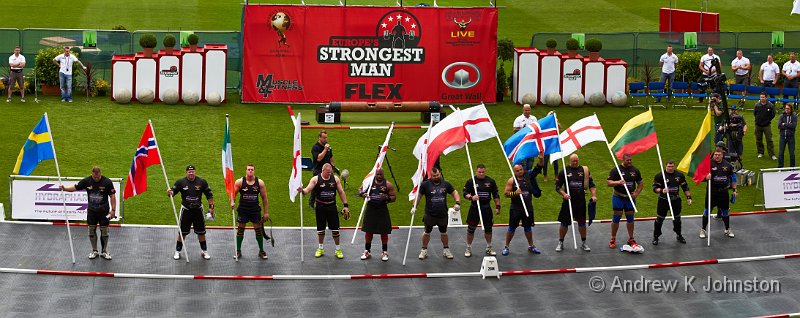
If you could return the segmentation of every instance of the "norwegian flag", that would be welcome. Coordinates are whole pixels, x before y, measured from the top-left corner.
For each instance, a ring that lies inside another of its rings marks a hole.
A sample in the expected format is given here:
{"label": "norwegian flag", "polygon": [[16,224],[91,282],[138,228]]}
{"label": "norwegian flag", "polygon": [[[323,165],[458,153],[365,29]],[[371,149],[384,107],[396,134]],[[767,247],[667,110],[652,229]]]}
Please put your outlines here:
{"label": "norwegian flag", "polygon": [[541,153],[545,155],[556,153],[561,151],[556,122],[554,113],[534,123],[530,124],[511,136],[503,145],[507,157],[515,164],[521,163],[525,159],[536,157]]}
{"label": "norwegian flag", "polygon": [[134,156],[125,187],[123,197],[126,199],[142,193],[147,190],[147,178],[146,167],[161,163],[160,156],[153,130],[150,122],[148,122],[140,141]]}
{"label": "norwegian flag", "polygon": [[369,192],[373,182],[375,175],[377,169],[382,168],[382,164],[386,155],[389,145],[388,145],[393,129],[394,123],[392,123],[389,128],[387,135],[384,142],[381,147],[380,152],[372,169],[365,177],[363,181],[361,187],[362,191]]}

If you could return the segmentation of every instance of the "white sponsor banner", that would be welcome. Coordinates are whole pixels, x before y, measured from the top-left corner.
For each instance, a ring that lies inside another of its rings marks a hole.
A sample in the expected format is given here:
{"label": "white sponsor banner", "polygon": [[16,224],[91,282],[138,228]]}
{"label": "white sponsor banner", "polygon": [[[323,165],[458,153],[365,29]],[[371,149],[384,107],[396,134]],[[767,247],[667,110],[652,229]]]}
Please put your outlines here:
{"label": "white sponsor banner", "polygon": [[[54,220],[64,220],[64,204],[61,197],[62,193],[56,180],[26,180],[14,179],[12,183],[12,219]],[[86,190],[71,192],[63,192],[66,199],[66,209],[70,220],[86,220],[88,204]],[[121,193],[120,183],[117,178],[113,183],[118,193],[116,197],[118,211],[117,215],[121,215]],[[80,178],[65,178],[64,185],[75,185]]]}
{"label": "white sponsor banner", "polygon": [[800,206],[800,169],[792,169],[794,170],[772,171],[763,171],[763,189],[765,201],[765,208],[792,207]]}

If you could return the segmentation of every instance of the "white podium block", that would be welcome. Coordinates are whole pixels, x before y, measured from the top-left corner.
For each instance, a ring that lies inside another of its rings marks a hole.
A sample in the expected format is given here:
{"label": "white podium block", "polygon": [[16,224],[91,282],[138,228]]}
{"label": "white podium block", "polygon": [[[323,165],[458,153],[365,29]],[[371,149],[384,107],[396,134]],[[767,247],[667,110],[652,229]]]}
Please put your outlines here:
{"label": "white podium block", "polygon": [[0,203],[0,221],[3,220],[5,220],[4,207],[2,203]]}
{"label": "white podium block", "polygon": [[135,59],[134,56],[124,55],[116,55],[112,57],[112,67],[111,96],[112,100],[116,100],[116,93],[125,88],[128,92],[131,92],[133,97],[135,94],[133,89],[135,64],[134,63]]}
{"label": "white podium block", "polygon": [[584,70],[583,57],[577,53],[572,59],[566,55],[561,55],[562,63],[562,69],[560,81],[562,82],[561,90],[562,104],[569,104],[569,99],[573,94],[578,93],[583,94],[583,80]]}
{"label": "white podium block", "polygon": [[181,70],[180,74],[181,82],[181,96],[188,91],[196,92],[198,94],[200,101],[204,100],[203,80],[204,52],[202,48],[198,48],[192,53],[189,48],[182,48],[181,65]]}
{"label": "white podium block", "polygon": [[542,51],[540,54],[540,61],[539,94],[537,95],[540,104],[545,104],[546,102],[545,98],[549,93],[554,92],[561,94],[561,53],[556,51],[551,55],[547,55],[547,52]]}
{"label": "white podium block", "polygon": [[135,57],[135,66],[134,89],[132,92],[132,100],[138,100],[138,92],[144,89],[148,89],[157,94],[157,61],[155,57],[145,57],[142,53],[138,53]]}
{"label": "white podium block", "polygon": [[585,70],[584,79],[584,94],[586,103],[590,105],[590,97],[591,95],[599,92],[605,94],[605,76],[606,78],[604,61],[601,57],[596,61],[592,61],[588,58],[584,58],[584,65]]}
{"label": "white podium block", "polygon": [[451,207],[448,211],[449,220],[448,225],[451,226],[458,226],[463,225],[462,216],[461,218],[461,213],[456,211],[452,208]]}
{"label": "white podium block", "polygon": [[204,73],[204,96],[208,96],[213,92],[218,93],[222,98],[222,102],[224,102],[226,97],[227,54],[227,46],[219,44],[206,44],[204,47],[205,53],[204,66],[205,64]]}
{"label": "white podium block", "polygon": [[625,61],[617,59],[608,59],[604,62],[606,67],[606,80],[605,95],[609,103],[612,102],[611,98],[617,91],[626,92],[627,80],[627,64]]}
{"label": "white podium block", "polygon": [[484,280],[487,276],[492,277],[500,278],[500,274],[499,267],[497,260],[495,256],[485,256],[483,259],[480,272]]}
{"label": "white podium block", "polygon": [[539,97],[538,86],[539,88],[539,64],[540,60],[539,51],[534,48],[514,48],[514,66],[513,74],[514,78],[513,97],[513,101],[518,104],[523,104],[522,99],[525,95],[530,93]]}
{"label": "white podium block", "polygon": [[181,52],[178,50],[174,50],[172,54],[167,54],[163,50],[159,52],[158,67],[158,88],[157,101],[163,101],[165,92],[170,89],[173,89],[178,92],[179,100],[181,95],[180,86],[180,79],[179,75],[180,65],[180,58]]}

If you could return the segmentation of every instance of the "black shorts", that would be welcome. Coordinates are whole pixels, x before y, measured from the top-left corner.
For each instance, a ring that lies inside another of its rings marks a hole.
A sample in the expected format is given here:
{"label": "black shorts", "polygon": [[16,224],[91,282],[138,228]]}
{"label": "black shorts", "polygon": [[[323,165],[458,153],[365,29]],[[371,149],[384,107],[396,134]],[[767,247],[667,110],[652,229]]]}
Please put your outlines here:
{"label": "black shorts", "polygon": [[332,230],[339,230],[340,224],[339,217],[339,213],[335,204],[323,205],[318,203],[315,207],[316,220],[317,226],[317,231],[325,231],[326,227]]}
{"label": "black shorts", "polygon": [[[660,199],[659,197],[657,205],[657,216],[664,217],[668,216],[670,212],[669,205],[666,199]],[[682,210],[681,199],[676,199],[671,201],[674,215],[676,217],[680,216]]]}
{"label": "black shorts", "polygon": [[87,224],[97,226],[97,225],[102,226],[108,226],[110,222],[106,215],[110,214],[106,210],[100,209],[94,210],[96,209],[89,208],[87,212]]}
{"label": "black shorts", "polygon": [[515,228],[520,226],[520,222],[523,227],[534,227],[534,216],[532,208],[528,211],[530,215],[525,217],[525,210],[517,211],[512,209],[510,210],[509,223],[509,227]]}
{"label": "black shorts", "polygon": [[390,234],[392,230],[391,220],[387,204],[377,204],[373,205],[367,202],[367,205],[364,217],[362,231],[375,234]]}
{"label": "black shorts", "polygon": [[[481,209],[483,222],[484,231],[491,234],[493,225],[493,210],[490,205],[481,205]],[[476,205],[471,205],[468,214],[467,218],[467,222],[468,226],[475,227],[479,226],[479,216],[478,209]]]}
{"label": "black shorts", "polygon": [[425,233],[431,233],[434,226],[438,227],[440,233],[446,233],[448,224],[448,216],[441,217],[437,217],[427,214],[423,215],[423,221],[425,229]]}
{"label": "black shorts", "polygon": [[724,192],[712,192],[711,195],[711,209],[712,211],[714,207],[716,207],[720,210],[729,210],[729,199],[728,192],[726,191]]}
{"label": "black shorts", "polygon": [[[586,211],[587,205],[585,196],[572,196],[572,216],[578,224],[585,224],[587,216],[586,215]],[[560,213],[559,211],[558,221],[563,224],[571,224],[570,212],[569,207],[569,200],[563,200],[562,203]]]}
{"label": "black shorts", "polygon": [[199,235],[203,235],[206,233],[204,212],[202,208],[196,209],[188,209],[184,207],[181,207],[180,222],[180,227],[182,235],[188,235],[193,226],[195,234]]}
{"label": "black shorts", "polygon": [[254,212],[236,211],[238,212],[237,221],[239,223],[245,224],[249,222],[255,224],[253,225],[259,224],[262,220],[262,215],[260,211],[258,212]]}

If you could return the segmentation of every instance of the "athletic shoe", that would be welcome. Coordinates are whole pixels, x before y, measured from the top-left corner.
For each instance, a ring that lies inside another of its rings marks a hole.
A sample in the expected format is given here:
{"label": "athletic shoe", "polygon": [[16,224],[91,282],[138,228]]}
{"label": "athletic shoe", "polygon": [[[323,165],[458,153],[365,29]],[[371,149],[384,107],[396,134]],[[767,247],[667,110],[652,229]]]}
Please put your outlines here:
{"label": "athletic shoe", "polygon": [[584,252],[590,252],[591,250],[591,248],[584,242],[583,241],[581,248]]}
{"label": "athletic shoe", "polygon": [[556,248],[555,249],[556,252],[562,252],[563,250],[563,242],[559,241],[559,242]]}
{"label": "athletic shoe", "polygon": [[467,247],[464,254],[465,257],[470,257],[472,256],[472,252],[471,247]]}
{"label": "athletic shoe", "polygon": [[237,250],[235,253],[235,254],[234,258],[237,259],[241,259],[242,257],[241,251]]}
{"label": "athletic shoe", "polygon": [[340,249],[336,249],[335,251],[335,255],[338,259],[342,259],[344,258],[343,251]]}
{"label": "athletic shoe", "polygon": [[384,261],[384,262],[389,260],[389,256],[388,253],[389,252],[383,251],[381,255],[381,260]]}
{"label": "athletic shoe", "polygon": [[21,97],[20,102],[25,103],[26,102],[24,98],[22,98]]}
{"label": "athletic shoe", "polygon": [[616,248],[616,245],[615,238],[610,239],[609,248],[614,249]]}
{"label": "athletic shoe", "polygon": [[699,238],[704,239],[707,237],[706,232],[704,229],[701,229],[699,234]]}
{"label": "athletic shoe", "polygon": [[174,256],[173,254],[173,259],[175,260],[179,260],[181,257],[180,251],[175,251]]}
{"label": "athletic shoe", "polygon": [[659,237],[658,236],[654,236],[652,243],[654,245],[658,245],[659,241]]}
{"label": "athletic shoe", "polygon": [[210,260],[211,258],[210,254],[207,251],[201,250],[200,254],[202,258],[206,260]]}
{"label": "athletic shoe", "polygon": [[95,250],[91,252],[88,256],[89,259],[94,259],[98,257],[99,255],[98,251]]}
{"label": "athletic shoe", "polygon": [[762,158],[763,156],[764,155],[759,153],[757,156],[757,158]]}
{"label": "athletic shoe", "polygon": [[362,260],[366,260],[372,257],[371,256],[371,255],[369,251],[365,250],[362,254],[360,258]]}
{"label": "athletic shoe", "polygon": [[488,256],[496,256],[497,254],[491,247],[487,247],[485,254]]}
{"label": "athletic shoe", "polygon": [[70,99],[66,102],[72,103],[73,101],[74,100]]}
{"label": "athletic shoe", "polygon": [[685,239],[682,235],[678,235],[677,237],[677,241],[683,244],[686,244],[686,240]]}
{"label": "athletic shoe", "polygon": [[533,246],[529,246],[528,251],[535,254],[541,254],[541,250],[539,250],[534,244]]}
{"label": "athletic shoe", "polygon": [[11,102],[11,98],[7,98],[6,102],[8,103]]}
{"label": "athletic shoe", "polygon": [[733,230],[727,229],[729,230],[725,230],[724,234],[728,237],[730,238],[734,238],[735,235],[734,234],[732,231]]}
{"label": "athletic shoe", "polygon": [[501,252],[502,255],[505,256],[509,255],[509,250],[507,246],[503,248]]}
{"label": "athletic shoe", "polygon": [[771,158],[773,159],[771,160],[777,160],[777,158],[774,154]]}
{"label": "athletic shoe", "polygon": [[628,242],[627,240],[627,244],[631,246],[632,247],[638,246],[637,242],[632,238],[629,238]]}
{"label": "athletic shoe", "polygon": [[106,260],[112,260],[112,258],[110,254],[107,252],[105,251],[101,253],[100,256],[101,257]]}
{"label": "athletic shoe", "polygon": [[454,257],[449,248],[444,248],[443,251],[443,256],[448,259],[453,259]]}
{"label": "athletic shoe", "polygon": [[318,248],[315,253],[315,257],[318,258],[323,256],[324,254],[324,249],[320,248]]}
{"label": "athletic shoe", "polygon": [[259,254],[258,254],[261,259],[266,259],[264,260],[268,259],[268,257],[265,251],[260,251]]}
{"label": "athletic shoe", "polygon": [[423,260],[427,258],[428,257],[428,253],[427,249],[421,249],[421,251],[418,258],[421,260]]}

